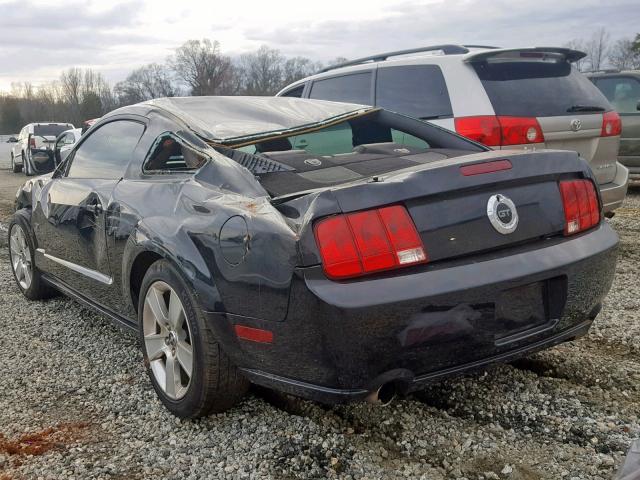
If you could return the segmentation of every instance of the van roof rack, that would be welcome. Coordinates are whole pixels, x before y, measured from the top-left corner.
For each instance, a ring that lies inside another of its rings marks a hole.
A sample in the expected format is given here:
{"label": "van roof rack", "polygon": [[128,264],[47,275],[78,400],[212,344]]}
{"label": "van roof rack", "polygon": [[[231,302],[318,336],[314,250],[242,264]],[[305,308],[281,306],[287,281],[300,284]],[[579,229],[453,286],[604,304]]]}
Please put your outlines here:
{"label": "van roof rack", "polygon": [[440,44],[442,45],[436,45],[395,51],[368,56],[330,66],[321,69],[318,73],[326,72],[334,69],[371,62],[383,61],[391,57],[423,52],[436,51],[442,51],[444,55],[464,54],[469,53],[469,48],[486,48],[493,49],[498,47],[494,47],[475,45]]}

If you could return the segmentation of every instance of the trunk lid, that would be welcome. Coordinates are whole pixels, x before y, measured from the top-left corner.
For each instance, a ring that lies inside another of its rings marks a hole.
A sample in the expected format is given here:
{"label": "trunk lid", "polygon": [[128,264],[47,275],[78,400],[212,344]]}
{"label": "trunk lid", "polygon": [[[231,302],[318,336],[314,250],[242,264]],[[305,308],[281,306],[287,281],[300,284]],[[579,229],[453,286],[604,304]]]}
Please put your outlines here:
{"label": "trunk lid", "polygon": [[[315,219],[335,213],[346,213],[400,203],[407,208],[426,249],[430,262],[481,253],[526,242],[539,241],[547,237],[562,234],[564,226],[564,210],[557,182],[563,178],[590,177],[589,169],[576,153],[567,151],[544,151],[528,152],[515,150],[485,152],[432,163],[426,166],[393,172],[380,181],[361,182],[339,186],[289,201],[285,199],[274,200],[282,213],[300,223],[300,249],[303,265],[321,264],[312,231],[312,225]],[[488,215],[488,203],[495,194],[513,201],[518,217],[517,228],[508,234],[500,233],[492,224]],[[489,162],[495,160],[509,160],[511,169],[468,176],[462,175],[460,167],[472,164]]]}

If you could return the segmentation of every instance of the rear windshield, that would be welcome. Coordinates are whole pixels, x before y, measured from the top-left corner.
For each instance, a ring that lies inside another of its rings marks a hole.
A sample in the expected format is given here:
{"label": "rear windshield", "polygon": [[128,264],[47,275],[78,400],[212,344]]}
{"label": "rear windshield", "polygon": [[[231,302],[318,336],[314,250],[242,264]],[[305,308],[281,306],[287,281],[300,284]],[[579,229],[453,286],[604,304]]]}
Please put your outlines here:
{"label": "rear windshield", "polygon": [[[473,63],[473,65],[489,97],[497,115],[520,116],[557,116],[582,113],[592,113],[596,111],[611,110],[609,103],[602,93],[584,76],[578,72],[567,62],[543,62],[539,61],[523,62],[485,62]],[[591,111],[575,107],[594,107]]]}
{"label": "rear windshield", "polygon": [[44,124],[40,125],[34,125],[34,134],[42,136],[57,136],[61,133],[73,127],[67,124]]}

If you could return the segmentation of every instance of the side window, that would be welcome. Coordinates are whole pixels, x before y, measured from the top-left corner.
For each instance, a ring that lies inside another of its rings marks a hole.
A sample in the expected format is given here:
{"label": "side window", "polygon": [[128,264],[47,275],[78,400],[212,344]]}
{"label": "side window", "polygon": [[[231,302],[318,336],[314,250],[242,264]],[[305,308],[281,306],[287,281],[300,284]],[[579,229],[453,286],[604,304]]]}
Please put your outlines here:
{"label": "side window", "polygon": [[391,130],[392,141],[396,143],[411,147],[422,148],[426,149],[430,148],[429,144],[424,140],[407,133],[398,130],[392,129]]}
{"label": "side window", "polygon": [[309,98],[361,104],[367,105],[371,105],[371,84],[372,72],[366,72],[346,75],[319,80],[313,82]]}
{"label": "side window", "polygon": [[435,65],[411,65],[407,66],[387,67],[379,67],[376,82],[376,106],[407,115],[422,119],[428,119],[448,117],[452,117],[452,109],[446,84],[440,68]]}
{"label": "side window", "polygon": [[301,98],[304,90],[304,84],[301,85],[290,90],[289,90],[281,95],[283,97],[290,97]]}
{"label": "side window", "polygon": [[75,152],[67,176],[73,178],[86,178],[117,179],[121,177],[130,161],[134,150],[144,131],[144,124],[127,120],[116,120],[102,126],[91,134],[78,148]]}
{"label": "side window", "polygon": [[69,133],[65,135],[64,144],[69,145],[71,145],[75,143],[75,138],[73,133]]}
{"label": "side window", "polygon": [[353,133],[351,127],[348,122],[343,122],[318,131],[291,137],[289,137],[293,150],[305,150],[307,153],[315,155],[332,155],[351,152],[353,148]]}
{"label": "side window", "polygon": [[189,171],[200,168],[207,160],[205,156],[185,144],[184,141],[175,135],[167,132],[156,139],[143,165],[143,172]]}
{"label": "side window", "polygon": [[622,113],[640,113],[638,110],[638,102],[640,102],[640,82],[634,78],[628,77],[607,77],[603,78],[599,78],[595,81],[597,86],[607,98],[617,112]]}

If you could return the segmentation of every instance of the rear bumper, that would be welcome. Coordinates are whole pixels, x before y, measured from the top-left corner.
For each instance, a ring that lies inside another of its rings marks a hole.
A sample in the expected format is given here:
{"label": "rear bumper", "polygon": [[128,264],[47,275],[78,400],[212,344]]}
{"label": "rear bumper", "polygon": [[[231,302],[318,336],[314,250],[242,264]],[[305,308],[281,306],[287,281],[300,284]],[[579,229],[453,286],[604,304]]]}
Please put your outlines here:
{"label": "rear bumper", "polygon": [[603,209],[606,214],[620,207],[623,203],[627,192],[629,177],[629,169],[619,162],[616,162],[616,175],[613,181],[609,183],[599,185],[599,188],[603,204]]}
{"label": "rear bumper", "polygon": [[[383,384],[392,382],[402,391],[413,391],[430,382],[496,362],[507,361],[585,334],[597,314],[613,280],[618,238],[605,221],[597,229],[569,240],[562,238],[550,239],[541,245],[516,247],[469,260],[441,262],[415,268],[402,275],[389,275],[342,283],[326,280],[320,267],[298,269],[292,282],[289,309],[286,320],[278,322],[210,313],[210,320],[222,328],[219,334],[227,352],[250,380],[256,383],[319,401],[340,402],[360,399]],[[273,344],[264,344],[238,340],[233,334],[233,323],[269,330],[274,334]],[[538,302],[528,294],[544,284],[544,316],[538,318],[529,303]],[[520,317],[515,324],[505,309]]]}

